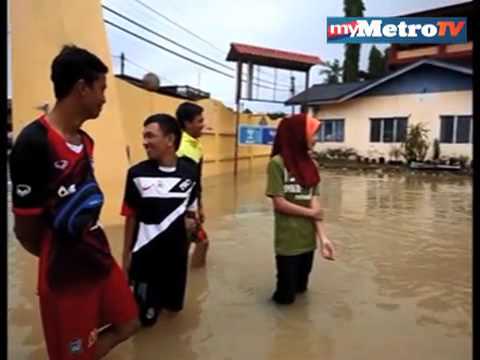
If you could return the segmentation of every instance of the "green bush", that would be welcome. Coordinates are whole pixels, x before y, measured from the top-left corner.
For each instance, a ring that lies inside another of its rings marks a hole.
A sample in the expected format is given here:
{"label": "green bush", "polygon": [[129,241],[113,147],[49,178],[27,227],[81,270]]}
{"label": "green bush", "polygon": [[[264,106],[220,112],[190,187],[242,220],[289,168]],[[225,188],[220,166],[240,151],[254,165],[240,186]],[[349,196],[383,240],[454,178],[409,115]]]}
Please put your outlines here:
{"label": "green bush", "polygon": [[428,141],[428,135],[429,130],[425,128],[425,126],[422,122],[414,125],[409,126],[408,134],[405,141],[402,145],[403,155],[406,161],[409,163],[413,161],[419,161],[421,162],[425,160],[428,150],[430,145]]}
{"label": "green bush", "polygon": [[467,167],[469,161],[469,157],[463,155],[458,157],[458,161],[459,163],[462,167],[463,168]]}
{"label": "green bush", "polygon": [[390,158],[394,160],[394,161],[398,161],[402,156],[402,150],[400,147],[394,146],[390,149],[389,154]]}
{"label": "green bush", "polygon": [[351,148],[332,148],[326,150],[326,155],[331,158],[338,159],[349,159],[350,157],[357,156],[357,152],[355,149]]}

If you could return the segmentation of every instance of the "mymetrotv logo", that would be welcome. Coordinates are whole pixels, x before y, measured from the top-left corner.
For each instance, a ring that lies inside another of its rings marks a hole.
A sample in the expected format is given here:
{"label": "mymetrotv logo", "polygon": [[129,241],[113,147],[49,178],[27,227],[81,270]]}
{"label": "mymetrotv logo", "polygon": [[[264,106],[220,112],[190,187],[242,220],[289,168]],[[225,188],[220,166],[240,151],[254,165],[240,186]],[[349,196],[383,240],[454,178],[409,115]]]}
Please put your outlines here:
{"label": "mymetrotv logo", "polygon": [[399,17],[327,17],[327,43],[403,43],[440,44],[467,43],[467,18],[454,17],[450,18],[414,17],[405,18]]}

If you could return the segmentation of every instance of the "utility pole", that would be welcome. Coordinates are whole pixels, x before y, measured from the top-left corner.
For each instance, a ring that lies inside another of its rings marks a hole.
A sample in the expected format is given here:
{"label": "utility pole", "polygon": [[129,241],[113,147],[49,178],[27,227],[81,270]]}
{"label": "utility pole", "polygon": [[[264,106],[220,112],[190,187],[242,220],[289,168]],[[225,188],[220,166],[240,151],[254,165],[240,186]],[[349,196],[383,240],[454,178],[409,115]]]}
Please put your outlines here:
{"label": "utility pole", "polygon": [[124,75],[125,65],[125,54],[122,52],[120,56],[120,58],[121,64],[120,62],[121,67],[121,71],[120,71],[122,76]]}
{"label": "utility pole", "polygon": [[[291,97],[295,96],[295,77],[292,75],[291,74],[290,81],[291,79],[291,84],[290,89]],[[295,111],[295,107],[293,104],[292,106],[292,115],[293,115]]]}
{"label": "utility pole", "polygon": [[243,64],[240,60],[237,64],[237,75],[236,79],[237,83],[236,94],[236,108],[235,137],[234,160],[234,177],[236,178],[238,171],[239,144],[239,134],[240,112],[240,105],[241,107],[240,101],[242,97],[242,66]]}

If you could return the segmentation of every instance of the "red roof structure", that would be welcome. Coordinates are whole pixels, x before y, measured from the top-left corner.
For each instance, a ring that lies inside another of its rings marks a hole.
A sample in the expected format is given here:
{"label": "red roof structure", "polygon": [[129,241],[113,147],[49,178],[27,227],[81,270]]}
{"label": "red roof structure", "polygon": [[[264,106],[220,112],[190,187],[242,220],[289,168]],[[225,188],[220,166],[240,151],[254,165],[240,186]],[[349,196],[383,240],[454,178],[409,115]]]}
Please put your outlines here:
{"label": "red roof structure", "polygon": [[228,54],[226,60],[231,61],[239,61],[244,63],[248,63],[250,62],[256,65],[266,66],[297,71],[308,71],[313,66],[319,64],[324,64],[320,58],[316,56],[292,52],[249,45],[237,43],[232,43]]}
{"label": "red roof structure", "polygon": [[[237,108],[236,125],[236,135],[239,131],[240,115],[240,102],[243,98],[249,101],[280,102],[275,100],[275,88],[273,88],[274,92],[274,99],[270,100],[260,99],[252,97],[254,66],[265,66],[277,69],[305,72],[305,88],[308,89],[309,77],[309,71],[312,66],[317,65],[324,64],[320,58],[316,56],[275,49],[267,48],[244,44],[236,43],[231,43],[230,50],[225,60],[237,62],[236,91],[236,104]],[[247,87],[248,93],[246,97],[242,97],[243,69],[242,71],[243,64],[248,65],[248,74]],[[235,138],[235,149],[234,174],[237,175],[238,166],[239,140],[238,135]],[[291,91],[294,92],[295,78],[291,75]],[[276,72],[275,75],[275,81],[274,85],[276,85]],[[292,114],[295,108],[292,107]]]}
{"label": "red roof structure", "polygon": [[413,13],[401,15],[398,17],[467,17],[466,27],[467,37],[467,43],[454,46],[447,44],[398,44],[392,43],[388,53],[388,67],[391,69],[396,69],[416,62],[425,59],[444,61],[462,66],[472,67],[473,61],[473,34],[475,33],[474,26],[477,20],[474,20],[475,8],[475,3],[472,1],[426,10]]}

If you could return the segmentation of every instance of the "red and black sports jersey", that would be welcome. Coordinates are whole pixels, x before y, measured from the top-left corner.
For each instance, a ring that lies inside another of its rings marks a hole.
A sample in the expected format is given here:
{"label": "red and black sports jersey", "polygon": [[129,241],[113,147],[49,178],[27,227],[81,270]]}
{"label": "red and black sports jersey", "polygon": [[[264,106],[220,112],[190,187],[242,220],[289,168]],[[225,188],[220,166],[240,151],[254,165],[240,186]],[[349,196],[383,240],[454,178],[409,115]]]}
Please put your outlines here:
{"label": "red and black sports jersey", "polygon": [[[42,322],[49,359],[92,359],[96,350],[95,344],[97,329],[107,324],[119,325],[131,322],[138,317],[137,308],[123,272],[112,258],[104,232],[100,226],[90,227],[91,222],[81,232],[83,236],[72,241],[55,227],[52,220],[56,203],[73,204],[68,201],[82,194],[82,182],[87,178],[89,183],[94,183],[91,164],[94,142],[85,132],[80,131],[83,147],[77,147],[67,144],[63,136],[52,127],[47,118],[43,117],[34,121],[23,129],[19,135],[13,148],[10,159],[11,176],[13,184],[12,194],[14,211],[18,216],[36,216],[44,219],[45,227],[42,233],[38,272],[37,294],[39,298]],[[106,269],[106,274],[100,274],[99,268]],[[98,214],[94,213],[93,224],[97,220]],[[78,210],[78,206],[72,205],[72,209]]]}
{"label": "red and black sports jersey", "polygon": [[81,152],[77,153],[69,147],[64,137],[50,125],[46,117],[41,117],[28,125],[22,130],[16,140],[10,156],[10,165],[12,185],[12,191],[13,211],[18,215],[38,215],[46,212],[58,200],[75,192],[76,185],[84,180],[89,169],[87,159],[92,159],[94,142],[85,132],[81,131],[84,146]]}
{"label": "red and black sports jersey", "polygon": [[[92,162],[94,142],[88,134],[80,130],[83,146],[80,152],[76,152],[60,133],[51,126],[47,118],[43,116],[26,126],[17,137],[10,156],[10,169],[12,184],[12,191],[13,213],[21,216],[38,215],[43,217],[48,231],[42,244],[41,259],[50,255],[51,242],[53,238],[52,213],[56,205],[67,197],[73,195],[81,183],[85,181],[92,167],[88,162]],[[84,239],[88,246],[89,251],[110,254],[108,242],[101,228],[97,227],[87,232]],[[81,268],[83,264],[72,261],[70,269]]]}

